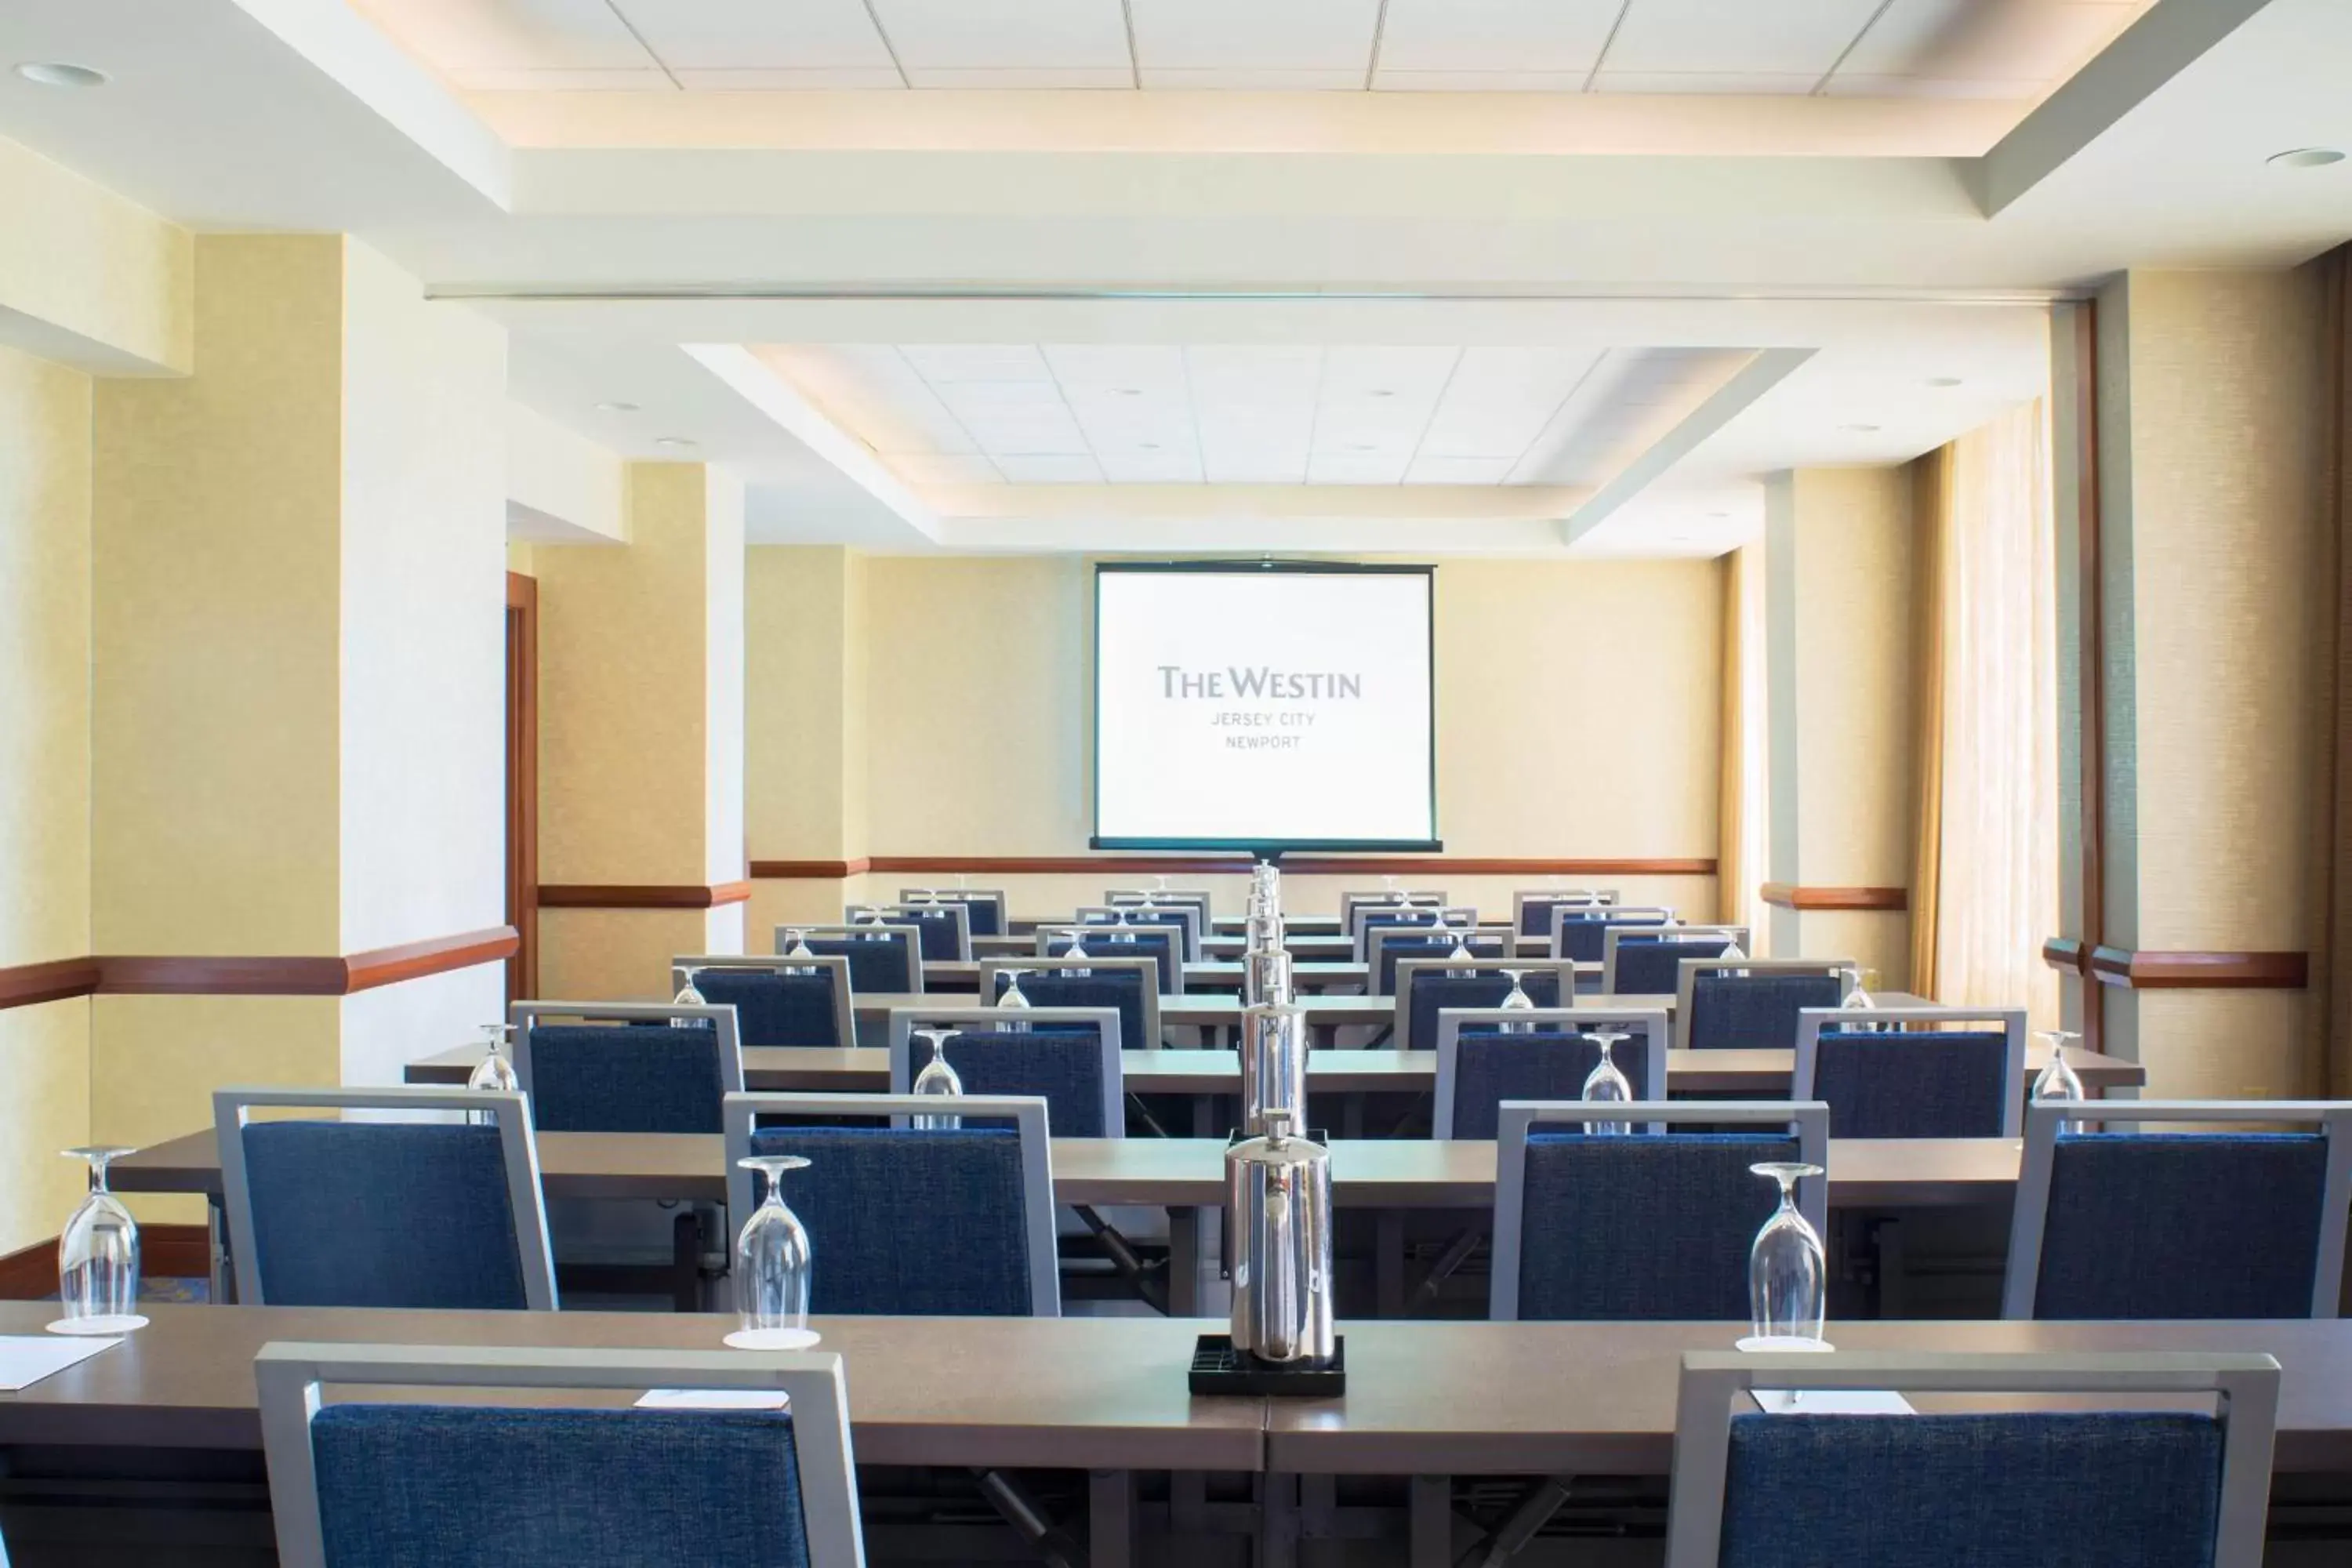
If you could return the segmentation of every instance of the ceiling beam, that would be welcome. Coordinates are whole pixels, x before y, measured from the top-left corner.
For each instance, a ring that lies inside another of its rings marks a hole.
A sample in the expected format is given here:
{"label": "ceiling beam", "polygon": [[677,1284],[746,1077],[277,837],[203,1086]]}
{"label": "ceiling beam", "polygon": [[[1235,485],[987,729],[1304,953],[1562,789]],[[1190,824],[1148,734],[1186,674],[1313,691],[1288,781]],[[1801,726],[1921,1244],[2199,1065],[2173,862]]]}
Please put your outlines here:
{"label": "ceiling beam", "polygon": [[1679,423],[1641,453],[1559,523],[1560,541],[1570,547],[1623,505],[1664,475],[1675,464],[1816,354],[1812,348],[1772,348],[1759,350],[1750,360]]}

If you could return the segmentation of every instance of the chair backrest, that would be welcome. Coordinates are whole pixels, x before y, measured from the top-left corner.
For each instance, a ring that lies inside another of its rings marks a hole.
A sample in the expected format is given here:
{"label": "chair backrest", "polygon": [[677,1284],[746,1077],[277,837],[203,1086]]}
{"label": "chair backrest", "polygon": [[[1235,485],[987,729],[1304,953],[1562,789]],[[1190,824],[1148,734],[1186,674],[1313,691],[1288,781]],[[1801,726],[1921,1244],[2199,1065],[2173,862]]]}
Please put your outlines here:
{"label": "chair backrest", "polygon": [[1060,959],[1076,942],[1087,956],[1151,956],[1157,967],[1155,983],[1162,994],[1181,994],[1184,991],[1184,927],[1179,922],[1155,924],[1122,924],[1112,926],[1066,925],[1039,926],[1035,933],[1038,956]]}
{"label": "chair backrest", "polygon": [[[1355,911],[1365,907],[1397,908],[1400,900],[1390,890],[1344,890],[1339,894],[1339,913],[1342,933],[1353,936],[1356,927]],[[1444,889],[1403,890],[1403,902],[1414,906],[1446,908],[1449,901]]]}
{"label": "chair backrest", "polygon": [[[2003,1296],[2003,1316],[2013,1319],[2273,1319],[2338,1316],[2352,1173],[2352,1102],[2107,1100],[2029,1105]],[[2061,1123],[2086,1117],[2097,1127],[2149,1123],[2295,1124],[2296,1132],[2066,1132]]]}
{"label": "chair backrest", "polygon": [[1139,904],[1078,906],[1070,922],[1056,922],[1090,926],[1132,925],[1137,926],[1178,925],[1182,931],[1182,963],[1195,963],[1202,961],[1202,942],[1209,923],[1205,907],[1188,904],[1143,906]]}
{"label": "chair backrest", "polygon": [[911,922],[879,924],[775,925],[772,950],[780,956],[790,949],[790,932],[799,931],[807,949],[815,955],[845,957],[853,992],[921,994],[925,989],[919,929]]}
{"label": "chair backrest", "polygon": [[[1490,1299],[1491,1319],[1745,1321],[1748,1315],[1748,1261],[1756,1234],[1778,1206],[1778,1187],[1748,1170],[1755,1163],[1796,1161],[1826,1167],[1828,1110],[1818,1102],[1630,1102],[1615,1108],[1614,1120],[1668,1126],[1666,1132],[1586,1133],[1592,1109],[1580,1101],[1540,1103],[1506,1101],[1498,1115],[1495,1230]],[[1797,1204],[1808,1221],[1826,1238],[1826,1176],[1800,1181]],[[1675,1132],[1675,1123],[1748,1128],[1750,1131]]]}
{"label": "chair backrest", "polygon": [[1149,956],[1093,958],[1074,963],[1055,960],[984,959],[980,962],[979,995],[984,1005],[992,1005],[1005,988],[1001,977],[1004,970],[1022,970],[1022,992],[1035,1007],[1114,1007],[1119,1012],[1122,1045],[1129,1049],[1159,1048],[1161,1043],[1157,960]]}
{"label": "chair backrest", "polygon": [[1417,926],[1370,925],[1361,931],[1372,995],[1394,995],[1396,964],[1404,959],[1444,958],[1464,944],[1473,956],[1491,963],[1504,963],[1512,957],[1513,942],[1509,933],[1490,929]]}
{"label": "chair backrest", "polygon": [[1439,1012],[1447,1008],[1496,1008],[1512,988],[1505,969],[1525,972],[1520,989],[1540,1008],[1571,1005],[1575,994],[1575,966],[1572,962],[1543,959],[1480,962],[1467,965],[1444,958],[1406,958],[1396,963],[1392,1038],[1398,1048],[1428,1049],[1433,1047]]}
{"label": "chair backrest", "polygon": [[1198,910],[1197,923],[1204,933],[1212,927],[1211,896],[1207,891],[1171,889],[1148,893],[1140,889],[1106,889],[1103,904],[1115,907],[1145,906],[1157,908],[1189,907]]}
{"label": "chair backrest", "polygon": [[836,954],[791,960],[772,955],[678,955],[672,959],[672,994],[685,986],[690,974],[706,1002],[736,1007],[740,1044],[749,1047],[845,1047],[856,1044],[849,960]]}
{"label": "chair backrest", "polygon": [[[916,1129],[904,1124],[908,1115],[944,1115],[940,1097],[887,1094],[743,1094],[727,1100],[725,1145],[730,1217],[740,1224],[764,1194],[739,1161],[753,1153],[797,1153],[812,1163],[784,1176],[784,1198],[808,1230],[813,1256],[812,1312],[930,1316],[1059,1316],[1060,1308],[1046,1103],[1038,1097],[967,1096],[954,1101],[952,1113],[968,1121],[1009,1119],[1010,1128]],[[826,1125],[759,1126],[770,1117],[848,1119]],[[876,1117],[890,1119],[887,1127],[855,1124]]]}
{"label": "chair backrest", "polygon": [[1604,959],[1606,931],[1614,925],[1655,926],[1673,923],[1674,910],[1661,907],[1553,905],[1549,912],[1547,932],[1549,955],[1573,958],[1585,963],[1600,963]]}
{"label": "chair backrest", "polygon": [[[968,1005],[892,1009],[888,1037],[891,1093],[908,1095],[929,1056],[927,1045],[914,1037],[915,1028],[935,1026],[955,1029],[945,1052],[967,1095],[1034,1095],[1047,1101],[1049,1129],[1055,1137],[1123,1137],[1125,1124],[1119,1022],[1117,1008],[1034,1008],[1020,1014]],[[1005,1026],[1015,1021],[1030,1025],[1028,1032],[1011,1032]]]}
{"label": "chair backrest", "polygon": [[[1686,1352],[1681,1361],[1665,1568],[1790,1568],[1799,1564],[1890,1563],[1998,1568],[2257,1568],[2263,1560],[2279,1384],[2279,1364],[2268,1355],[2196,1352],[2007,1354]],[[2093,1395],[2108,1407],[1918,1414],[1759,1413],[1756,1403],[1793,1390],[2008,1396]]]}
{"label": "chair backrest", "polygon": [[1372,934],[1381,931],[1431,932],[1440,929],[1468,932],[1477,930],[1476,910],[1470,907],[1413,906],[1402,909],[1392,906],[1359,905],[1352,914],[1352,924],[1348,933],[1351,940],[1353,962],[1369,963]]}
{"label": "chair backrest", "polygon": [[[240,1302],[252,1305],[554,1310],[557,1298],[530,1108],[522,1094],[436,1087],[358,1089],[222,1089],[213,1094],[224,1199]],[[396,1113],[410,1120],[273,1119],[295,1110]]]}
{"label": "chair backrest", "polygon": [[[1660,1102],[1667,1099],[1670,1026],[1665,1010],[1571,1005],[1520,1013],[1494,1009],[1444,1009],[1439,1013],[1435,1037],[1437,1058],[1433,1137],[1457,1140],[1493,1139],[1496,1134],[1499,1107],[1504,1100],[1552,1101],[1577,1100],[1599,1059],[1599,1048],[1585,1037],[1602,1030],[1630,1036],[1612,1050],[1612,1060],[1628,1080],[1637,1100]],[[1493,1032],[1506,1026],[1532,1028],[1534,1033],[1507,1034]]]}
{"label": "chair backrest", "polygon": [[1586,910],[1614,905],[1621,901],[1618,889],[1549,889],[1514,891],[1511,930],[1517,936],[1548,939],[1552,929],[1551,913],[1555,908]]}
{"label": "chair backrest", "polygon": [[900,903],[950,903],[961,905],[967,911],[967,931],[973,938],[1007,934],[1010,926],[1004,889],[901,889],[898,896]]}
{"label": "chair backrest", "polygon": [[1830,1103],[1835,1136],[1865,1139],[2017,1137],[2024,1098],[2025,1008],[1979,1008],[1933,1004],[1863,1009],[1806,1008],[1800,1013],[1791,1096]]}
{"label": "chair backrest", "polygon": [[910,924],[917,928],[921,958],[928,961],[969,962],[972,956],[970,905],[943,900],[940,901],[886,904],[854,904],[846,907],[845,918],[848,923],[879,923],[888,925]]}
{"label": "chair backrest", "polygon": [[[254,1364],[279,1563],[287,1568],[325,1568],[329,1563],[433,1563],[453,1568],[573,1568],[597,1563],[805,1563],[812,1568],[863,1568],[862,1535],[842,1362],[838,1354],[698,1350],[645,1351],[270,1342]],[[476,1396],[433,1404],[415,1397],[424,1389],[642,1390],[653,1387],[740,1390],[782,1394],[787,1409],[674,1410],[485,1405]],[[330,1388],[398,1387],[399,1402],[326,1402]],[[517,1507],[513,1487],[528,1486],[538,1506]]]}
{"label": "chair backrest", "polygon": [[1743,952],[1750,947],[1748,929],[1743,926],[1652,926],[1612,924],[1603,931],[1601,990],[1611,994],[1673,994],[1678,982],[1678,963],[1685,958],[1717,958],[1737,945]]}
{"label": "chair backrest", "polygon": [[1843,996],[1852,965],[1844,961],[1746,958],[1727,963],[1711,959],[1680,961],[1675,991],[1676,1042],[1678,1048],[1794,1048],[1800,1014],[1806,1008],[1835,1007]]}
{"label": "chair backrest", "polygon": [[554,1131],[717,1133],[719,1130],[722,1096],[744,1088],[736,1012],[731,1005],[683,1006],[670,1004],[584,1003],[531,1000],[510,1003],[508,1016],[515,1027],[513,1058],[520,1088],[530,1102],[535,1129]]}

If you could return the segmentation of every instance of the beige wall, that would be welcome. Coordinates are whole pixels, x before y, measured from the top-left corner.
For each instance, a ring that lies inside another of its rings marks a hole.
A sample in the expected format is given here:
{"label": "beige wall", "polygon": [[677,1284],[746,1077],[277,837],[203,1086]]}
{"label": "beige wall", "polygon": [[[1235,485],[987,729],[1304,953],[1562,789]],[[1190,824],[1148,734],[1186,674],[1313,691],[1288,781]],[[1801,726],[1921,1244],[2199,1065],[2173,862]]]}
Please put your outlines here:
{"label": "beige wall", "polygon": [[0,340],[47,357],[111,374],[186,373],[193,366],[193,245],[189,234],[17,144],[0,138]]}
{"label": "beige wall", "polygon": [[[89,459],[92,384],[86,375],[0,347],[0,967],[79,957],[89,951]],[[0,1255],[54,1234],[79,1197],[81,1177],[56,1151],[87,1141],[89,1128],[89,1001],[71,999],[0,1011]]]}

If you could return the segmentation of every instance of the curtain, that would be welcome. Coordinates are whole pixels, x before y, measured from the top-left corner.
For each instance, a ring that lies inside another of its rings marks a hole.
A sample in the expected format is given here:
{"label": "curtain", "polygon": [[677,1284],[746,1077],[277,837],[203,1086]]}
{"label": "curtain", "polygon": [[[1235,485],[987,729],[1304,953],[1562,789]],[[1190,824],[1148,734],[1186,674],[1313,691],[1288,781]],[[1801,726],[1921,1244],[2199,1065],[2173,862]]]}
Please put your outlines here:
{"label": "curtain", "polygon": [[1759,892],[1766,877],[1769,767],[1766,686],[1763,548],[1760,542],[1741,548],[1725,558],[1718,867],[1719,919],[1751,929],[1751,955],[1765,954],[1768,914]]}
{"label": "curtain", "polygon": [[1915,910],[1926,916],[1925,952],[1937,999],[1969,1005],[2027,1005],[2036,1026],[2056,1026],[2058,978],[2038,954],[2058,915],[2055,647],[2055,568],[2045,405],[2038,401],[2011,411],[1945,447],[1934,468],[1938,500],[1932,509],[1929,650],[1932,659],[1934,741],[1923,755],[1923,784],[1932,778],[1934,795],[1922,814],[1921,854],[1929,874],[1915,885]]}

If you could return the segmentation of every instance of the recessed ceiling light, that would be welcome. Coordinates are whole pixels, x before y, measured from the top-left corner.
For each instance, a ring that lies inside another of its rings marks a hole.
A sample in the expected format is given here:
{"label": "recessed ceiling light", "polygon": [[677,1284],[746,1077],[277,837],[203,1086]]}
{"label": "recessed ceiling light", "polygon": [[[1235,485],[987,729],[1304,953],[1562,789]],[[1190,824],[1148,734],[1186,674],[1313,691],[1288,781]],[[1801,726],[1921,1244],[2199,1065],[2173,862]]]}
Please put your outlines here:
{"label": "recessed ceiling light", "polygon": [[694,439],[676,437],[657,437],[654,445],[669,449],[691,449],[698,444]]}
{"label": "recessed ceiling light", "polygon": [[605,401],[594,405],[596,411],[608,414],[632,414],[639,411],[639,405],[627,401]]}
{"label": "recessed ceiling light", "polygon": [[1370,452],[1377,449],[1376,445],[1372,443],[1349,443],[1348,449],[1354,452]]}
{"label": "recessed ceiling light", "polygon": [[1717,510],[1708,512],[1706,516],[1712,520],[1721,520],[1728,518],[1730,514],[1727,511]]}
{"label": "recessed ceiling light", "polygon": [[1372,397],[1379,398],[1393,397],[1394,394],[1391,389],[1370,389],[1368,395]]}
{"label": "recessed ceiling light", "polygon": [[1882,427],[1877,425],[1865,423],[1850,423],[1841,426],[1843,430],[1855,433],[1875,433]]}
{"label": "recessed ceiling light", "polygon": [[1156,442],[1140,442],[1138,449],[1149,451],[1156,451],[1160,449],[1160,444]]}
{"label": "recessed ceiling light", "polygon": [[17,76],[37,84],[54,88],[84,89],[105,85],[110,80],[106,73],[91,68],[65,62],[26,62],[15,67]]}
{"label": "recessed ceiling light", "polygon": [[1141,389],[1129,387],[1119,387],[1111,389],[1116,395],[1131,397],[1141,395]]}
{"label": "recessed ceiling light", "polygon": [[1962,378],[1950,376],[1929,377],[1926,384],[1935,388],[1953,388],[1963,384]]}
{"label": "recessed ceiling light", "polygon": [[2331,148],[2311,147],[2286,151],[2273,155],[2266,160],[2268,165],[2280,168],[2301,169],[2322,167],[2343,162],[2347,155],[2343,151]]}

